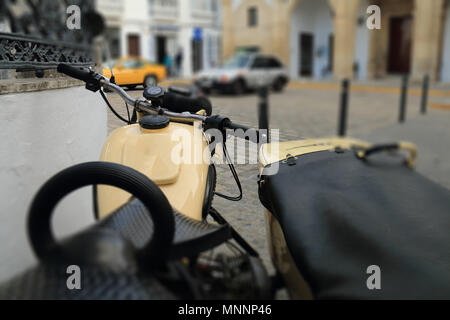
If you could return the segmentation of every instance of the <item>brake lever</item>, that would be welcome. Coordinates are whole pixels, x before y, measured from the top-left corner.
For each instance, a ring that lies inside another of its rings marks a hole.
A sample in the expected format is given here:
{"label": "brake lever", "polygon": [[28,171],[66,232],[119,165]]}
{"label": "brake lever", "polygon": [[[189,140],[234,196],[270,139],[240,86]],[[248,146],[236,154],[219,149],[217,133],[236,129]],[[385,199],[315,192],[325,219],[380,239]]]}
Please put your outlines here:
{"label": "brake lever", "polygon": [[100,90],[102,86],[101,84],[101,80],[105,79],[104,78],[103,76],[97,73],[90,67],[89,66],[90,73],[93,79],[87,82],[86,83],[86,89],[93,92],[96,92]]}
{"label": "brake lever", "polygon": [[113,72],[113,68],[111,67],[110,66],[111,78],[109,80],[112,84],[116,84],[115,76]]}

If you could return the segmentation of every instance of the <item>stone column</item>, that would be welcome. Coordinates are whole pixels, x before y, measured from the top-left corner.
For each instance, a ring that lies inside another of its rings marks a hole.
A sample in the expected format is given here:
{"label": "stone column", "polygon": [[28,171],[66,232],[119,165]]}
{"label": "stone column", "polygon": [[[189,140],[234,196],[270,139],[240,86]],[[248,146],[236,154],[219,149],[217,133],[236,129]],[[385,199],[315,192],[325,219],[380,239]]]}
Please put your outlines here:
{"label": "stone column", "polygon": [[271,53],[279,57],[284,64],[289,67],[290,61],[290,31],[292,15],[292,11],[294,7],[294,5],[299,0],[295,1],[273,0],[273,13],[272,46],[272,51]]}
{"label": "stone column", "polygon": [[415,22],[413,40],[413,56],[412,81],[421,81],[424,75],[428,74],[432,80],[437,80],[439,65],[442,36],[442,32],[444,15],[444,0],[430,0],[426,1],[420,0],[415,0],[415,7],[414,18]]}
{"label": "stone column", "polygon": [[221,0],[222,4],[222,20],[223,24],[222,35],[222,57],[225,61],[227,59],[234,53],[235,49],[233,33],[233,7],[232,0]]}
{"label": "stone column", "polygon": [[330,0],[330,4],[334,12],[334,28],[335,32],[334,47],[334,68],[333,72],[336,79],[353,78],[353,72],[356,31],[357,13],[359,6],[359,0]]}

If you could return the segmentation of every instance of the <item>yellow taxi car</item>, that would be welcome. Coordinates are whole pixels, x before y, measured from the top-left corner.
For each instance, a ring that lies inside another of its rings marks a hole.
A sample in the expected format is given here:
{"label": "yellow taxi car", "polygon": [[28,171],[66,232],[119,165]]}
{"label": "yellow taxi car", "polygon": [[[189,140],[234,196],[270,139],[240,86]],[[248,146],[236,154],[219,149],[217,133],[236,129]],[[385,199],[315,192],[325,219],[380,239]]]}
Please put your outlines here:
{"label": "yellow taxi car", "polygon": [[[135,88],[138,85],[142,85],[146,87],[155,85],[166,78],[167,74],[165,66],[151,63],[149,61],[136,57],[126,57],[118,60],[118,61],[111,64],[117,85],[125,86],[131,89]],[[111,76],[111,72],[109,67],[105,67],[103,70],[103,75],[110,79]]]}

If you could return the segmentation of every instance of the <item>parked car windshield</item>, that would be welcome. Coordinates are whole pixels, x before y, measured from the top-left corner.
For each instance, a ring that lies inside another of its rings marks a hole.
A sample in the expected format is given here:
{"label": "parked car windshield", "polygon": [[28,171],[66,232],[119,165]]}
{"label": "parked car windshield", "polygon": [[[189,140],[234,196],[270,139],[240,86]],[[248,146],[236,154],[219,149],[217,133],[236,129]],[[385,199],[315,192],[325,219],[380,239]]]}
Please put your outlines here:
{"label": "parked car windshield", "polygon": [[117,65],[117,60],[110,60],[105,62],[104,61],[103,67],[108,69],[111,68],[115,67],[116,63]]}
{"label": "parked car windshield", "polygon": [[236,55],[230,59],[224,64],[224,68],[227,69],[238,69],[247,67],[250,60],[250,56],[246,55]]}
{"label": "parked car windshield", "polygon": [[144,65],[143,61],[134,59],[129,59],[131,60],[125,60],[122,64],[125,69],[137,69],[143,67]]}

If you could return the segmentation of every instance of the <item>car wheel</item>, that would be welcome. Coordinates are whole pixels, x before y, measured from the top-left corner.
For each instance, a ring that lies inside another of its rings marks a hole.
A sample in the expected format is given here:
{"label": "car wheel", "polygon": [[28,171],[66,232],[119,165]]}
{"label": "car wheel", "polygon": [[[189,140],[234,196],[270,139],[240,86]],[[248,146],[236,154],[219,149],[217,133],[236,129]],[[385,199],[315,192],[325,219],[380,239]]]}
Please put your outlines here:
{"label": "car wheel", "polygon": [[276,92],[282,92],[284,88],[285,84],[285,80],[283,78],[279,78],[274,82],[273,86],[273,90]]}
{"label": "car wheel", "polygon": [[240,95],[244,94],[245,90],[245,84],[243,80],[238,80],[234,82],[232,86],[232,90],[235,95]]}
{"label": "car wheel", "polygon": [[152,86],[156,86],[158,81],[157,80],[156,76],[152,75],[151,76],[147,76],[144,80],[143,87],[144,85],[144,89],[145,88]]}

